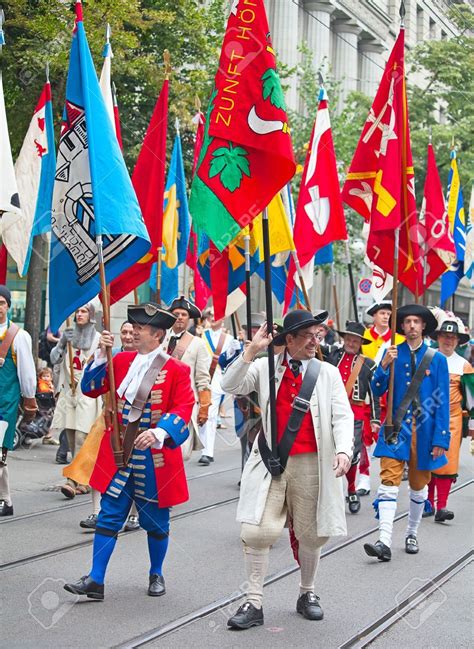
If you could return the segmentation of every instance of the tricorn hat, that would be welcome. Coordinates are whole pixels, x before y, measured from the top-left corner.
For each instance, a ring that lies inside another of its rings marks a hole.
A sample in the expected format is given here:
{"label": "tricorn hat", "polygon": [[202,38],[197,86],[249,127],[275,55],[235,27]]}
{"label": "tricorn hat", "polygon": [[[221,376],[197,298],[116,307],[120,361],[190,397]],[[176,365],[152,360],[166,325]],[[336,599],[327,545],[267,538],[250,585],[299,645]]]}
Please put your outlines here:
{"label": "tricorn hat", "polygon": [[364,345],[373,342],[364,336],[365,332],[365,328],[363,324],[355,321],[346,321],[345,329],[337,332],[342,337],[347,334],[357,336],[361,338],[361,344]]}
{"label": "tricorn hat", "polygon": [[439,334],[446,333],[451,333],[457,335],[459,339],[459,344],[464,345],[470,340],[470,336],[461,320],[457,318],[455,319],[448,316],[438,327],[435,331],[430,334],[432,338],[436,340]]}
{"label": "tricorn hat", "polygon": [[392,301],[390,300],[382,300],[379,302],[375,303],[369,307],[366,311],[367,316],[373,316],[376,312],[380,310],[385,309],[392,311]]}
{"label": "tricorn hat", "polygon": [[405,305],[397,309],[397,321],[396,330],[398,333],[403,335],[402,324],[404,319],[409,316],[416,316],[422,318],[425,324],[425,328],[423,332],[423,336],[430,336],[436,329],[438,324],[435,317],[429,308],[418,304],[408,304],[410,305]]}
{"label": "tricorn hat", "polygon": [[283,322],[283,329],[274,339],[274,345],[279,346],[284,345],[286,340],[286,335],[290,333],[293,334],[302,329],[321,324],[328,318],[328,312],[321,310],[313,314],[306,310],[299,309],[291,312],[286,315]]}
{"label": "tricorn hat", "polygon": [[129,305],[127,311],[128,321],[133,324],[146,325],[165,330],[171,327],[176,322],[176,317],[168,311],[156,304],[151,302],[147,302],[139,305]]}
{"label": "tricorn hat", "polygon": [[[251,324],[252,328],[257,328],[263,325],[264,322],[266,322],[266,317],[264,314],[260,313],[251,313]],[[247,331],[247,322],[243,322],[245,323],[242,323],[242,328]]]}
{"label": "tricorn hat", "polygon": [[186,298],[183,295],[174,299],[170,307],[169,306],[169,311],[172,313],[174,309],[180,308],[187,311],[191,318],[201,318],[202,316],[200,309]]}

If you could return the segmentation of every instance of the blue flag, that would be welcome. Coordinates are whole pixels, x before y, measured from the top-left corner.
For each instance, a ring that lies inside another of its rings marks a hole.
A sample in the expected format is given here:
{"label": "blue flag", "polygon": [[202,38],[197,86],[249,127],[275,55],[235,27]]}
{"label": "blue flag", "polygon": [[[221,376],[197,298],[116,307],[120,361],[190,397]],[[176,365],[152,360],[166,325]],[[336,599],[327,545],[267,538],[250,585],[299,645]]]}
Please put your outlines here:
{"label": "blue flag", "polygon": [[464,207],[463,194],[457,165],[456,152],[452,150],[451,157],[451,165],[448,179],[447,198],[447,208],[450,232],[453,238],[455,246],[456,259],[442,276],[441,281],[441,307],[455,293],[458,285],[464,274],[464,263],[466,247],[466,219]]}
{"label": "blue flag", "polygon": [[82,7],[79,1],[76,5],[76,21],[72,42],[66,90],[66,99],[58,151],[53,202],[49,289],[50,309],[50,325],[54,330],[79,307],[97,296],[100,291],[99,267],[97,237],[102,236],[106,281],[109,283],[143,257],[150,247],[149,239],[119,145],[101,93],[82,21]]}
{"label": "blue flag", "polygon": [[[163,222],[163,247],[161,297],[163,303],[170,305],[175,298],[179,296],[178,277],[178,271],[180,266],[185,263],[190,233],[190,222],[183,161],[182,154],[181,140],[179,134],[175,138],[165,189],[164,213]],[[153,264],[150,276],[150,283],[152,290],[156,290],[156,264]]]}
{"label": "blue flag", "polygon": [[333,249],[333,245],[334,244],[330,243],[325,246],[316,252],[314,260],[315,265],[329,264],[334,262]]}

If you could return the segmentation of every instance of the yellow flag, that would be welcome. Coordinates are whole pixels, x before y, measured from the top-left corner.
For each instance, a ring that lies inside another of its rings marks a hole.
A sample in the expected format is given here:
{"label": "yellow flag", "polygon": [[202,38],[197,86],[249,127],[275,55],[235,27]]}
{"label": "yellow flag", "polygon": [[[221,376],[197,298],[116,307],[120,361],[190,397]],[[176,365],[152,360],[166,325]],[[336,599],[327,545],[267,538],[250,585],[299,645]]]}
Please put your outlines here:
{"label": "yellow flag", "polygon": [[163,257],[163,262],[170,268],[175,268],[178,263],[178,253],[177,249],[178,229],[179,218],[178,209],[178,204],[176,192],[176,184],[173,184],[167,192],[165,192],[165,196],[168,200],[166,208],[164,212],[163,221],[163,243],[165,250]]}
{"label": "yellow flag", "polygon": [[[269,204],[268,211],[269,234],[270,240],[270,252],[271,256],[275,255],[282,252],[295,250],[294,242],[283,202],[279,192]],[[261,259],[263,259],[263,244],[262,221],[262,213],[253,222],[251,231],[250,252],[253,255],[259,248]]]}

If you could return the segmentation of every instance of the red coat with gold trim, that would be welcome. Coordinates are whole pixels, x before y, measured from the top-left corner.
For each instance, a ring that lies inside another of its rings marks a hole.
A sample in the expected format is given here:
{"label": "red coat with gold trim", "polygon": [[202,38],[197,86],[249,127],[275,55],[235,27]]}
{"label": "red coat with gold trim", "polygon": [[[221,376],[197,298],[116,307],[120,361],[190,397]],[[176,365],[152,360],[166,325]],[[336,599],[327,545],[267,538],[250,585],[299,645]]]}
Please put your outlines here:
{"label": "red coat with gold trim", "polygon": [[[150,393],[140,421],[139,431],[159,427],[165,430],[169,436],[162,449],[151,449],[154,465],[159,507],[170,507],[187,501],[189,497],[185,472],[180,446],[189,434],[187,428],[195,401],[190,379],[190,368],[176,359],[169,358],[158,375]],[[104,493],[118,469],[114,459],[110,438],[110,430],[106,430],[101,442],[94,469],[89,482],[92,487]],[[84,394],[94,399],[109,391],[109,378],[106,364],[93,368],[90,363],[85,369],[81,387]],[[116,387],[120,386],[138,352],[123,352],[114,356],[113,363]],[[126,425],[130,404],[124,399],[117,396],[118,414],[120,424]]]}

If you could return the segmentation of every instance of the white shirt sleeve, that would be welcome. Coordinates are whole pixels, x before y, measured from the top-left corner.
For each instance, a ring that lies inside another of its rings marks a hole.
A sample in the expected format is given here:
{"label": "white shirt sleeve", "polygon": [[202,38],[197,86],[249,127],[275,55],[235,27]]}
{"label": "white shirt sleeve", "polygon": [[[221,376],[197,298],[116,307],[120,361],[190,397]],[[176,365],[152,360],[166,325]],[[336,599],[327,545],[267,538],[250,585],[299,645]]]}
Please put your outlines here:
{"label": "white shirt sleeve", "polygon": [[107,361],[107,357],[106,355],[102,355],[100,348],[97,348],[94,353],[94,360],[91,366],[91,370],[96,368],[106,363]]}
{"label": "white shirt sleeve", "polygon": [[165,441],[169,436],[167,432],[163,429],[161,428],[158,428],[154,429],[149,429],[149,431],[153,433],[156,439],[156,442],[152,444],[151,448],[157,449],[161,449],[162,448]]}
{"label": "white shirt sleeve", "polygon": [[30,335],[25,330],[20,329],[14,339],[13,344],[13,349],[16,355],[17,367],[17,372],[20,385],[20,389],[23,396],[27,398],[35,398],[37,383],[36,369],[32,353],[32,344]]}

